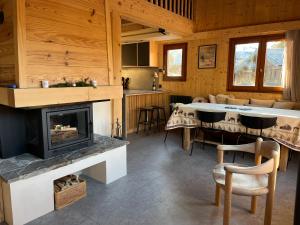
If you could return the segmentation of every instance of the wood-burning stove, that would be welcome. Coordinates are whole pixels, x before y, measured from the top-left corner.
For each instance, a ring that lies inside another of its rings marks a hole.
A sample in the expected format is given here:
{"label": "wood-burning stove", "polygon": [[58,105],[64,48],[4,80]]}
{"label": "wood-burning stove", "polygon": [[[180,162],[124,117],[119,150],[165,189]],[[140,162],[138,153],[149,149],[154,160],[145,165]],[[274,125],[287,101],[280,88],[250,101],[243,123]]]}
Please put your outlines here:
{"label": "wood-burning stove", "polygon": [[92,145],[93,141],[93,125],[92,104],[85,104],[68,105],[44,108],[26,109],[17,109],[1,106],[0,115],[4,126],[0,126],[0,158],[6,158],[27,152],[31,153],[42,158],[47,158],[86,147]]}

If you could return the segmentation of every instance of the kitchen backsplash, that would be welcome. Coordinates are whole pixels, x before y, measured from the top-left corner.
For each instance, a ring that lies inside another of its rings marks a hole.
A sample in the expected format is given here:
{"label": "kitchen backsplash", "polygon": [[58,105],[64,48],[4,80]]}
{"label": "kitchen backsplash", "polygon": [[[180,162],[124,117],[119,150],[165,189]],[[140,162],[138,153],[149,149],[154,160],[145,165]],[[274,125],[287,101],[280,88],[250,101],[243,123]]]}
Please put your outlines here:
{"label": "kitchen backsplash", "polygon": [[[159,69],[150,67],[144,68],[137,68],[133,67],[131,68],[122,68],[122,77],[127,78],[129,78],[129,89],[135,89],[148,90],[152,90],[153,80],[154,72],[157,72],[158,70]],[[156,78],[156,85],[158,88],[158,78]]]}

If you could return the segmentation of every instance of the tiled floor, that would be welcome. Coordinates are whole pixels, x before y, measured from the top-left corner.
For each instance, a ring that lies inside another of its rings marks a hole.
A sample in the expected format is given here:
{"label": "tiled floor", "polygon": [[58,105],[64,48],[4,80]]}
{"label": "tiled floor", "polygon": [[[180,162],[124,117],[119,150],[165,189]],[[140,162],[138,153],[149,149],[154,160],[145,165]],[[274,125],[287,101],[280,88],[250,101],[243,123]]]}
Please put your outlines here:
{"label": "tiled floor", "polygon": [[[223,207],[218,208],[213,205],[214,195],[214,183],[210,172],[216,163],[216,151],[214,147],[207,146],[204,150],[200,149],[200,145],[196,145],[192,158],[180,148],[180,136],[173,133],[170,134],[166,144],[163,143],[163,133],[157,133],[149,136],[143,135],[133,135],[128,138],[132,142],[128,147],[128,175],[121,179],[107,186],[88,178],[88,197],[64,209],[46,215],[30,223],[30,225],[155,225],[222,225]],[[278,174],[276,197],[273,220],[273,225],[292,225],[296,180],[296,164],[294,159],[290,164],[287,172]],[[249,214],[250,198],[234,196],[233,201],[232,224],[241,225],[263,224],[265,197],[260,197],[258,203],[258,211],[256,215]],[[245,161],[250,162],[250,156],[246,156]],[[233,157],[227,154],[228,161]],[[239,156],[238,161],[244,161]]]}

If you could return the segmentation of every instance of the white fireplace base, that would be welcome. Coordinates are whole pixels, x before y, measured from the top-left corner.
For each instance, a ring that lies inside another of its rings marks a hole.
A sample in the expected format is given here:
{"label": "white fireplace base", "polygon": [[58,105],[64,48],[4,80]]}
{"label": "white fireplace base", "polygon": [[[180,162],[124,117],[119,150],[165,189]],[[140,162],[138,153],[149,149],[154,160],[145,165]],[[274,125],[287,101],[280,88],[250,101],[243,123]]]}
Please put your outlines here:
{"label": "white fireplace base", "polygon": [[65,176],[71,174],[81,171],[85,174],[97,180],[108,184],[126,175],[127,173],[126,145],[124,146],[95,155],[89,156],[83,159],[79,159],[71,164],[28,178],[19,180],[11,183],[7,183],[3,182],[2,185],[4,208],[5,221],[10,225],[22,225],[29,222],[54,210],[54,180]]}

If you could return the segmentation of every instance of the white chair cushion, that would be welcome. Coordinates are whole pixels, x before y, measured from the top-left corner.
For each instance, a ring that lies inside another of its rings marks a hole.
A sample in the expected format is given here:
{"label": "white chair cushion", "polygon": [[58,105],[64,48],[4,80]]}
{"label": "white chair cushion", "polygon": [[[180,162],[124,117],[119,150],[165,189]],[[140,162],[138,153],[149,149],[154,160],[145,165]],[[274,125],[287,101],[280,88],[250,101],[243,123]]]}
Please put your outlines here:
{"label": "white chair cushion", "polygon": [[[268,175],[253,175],[239,174],[233,173],[232,180],[232,193],[238,195],[252,196],[256,196],[266,194],[268,193],[268,187],[267,189],[268,181]],[[239,164],[224,163],[224,164],[217,164],[213,171],[213,176],[216,183],[220,185],[224,190],[225,187],[225,173],[224,166],[227,165],[233,165],[245,167],[247,166]]]}

